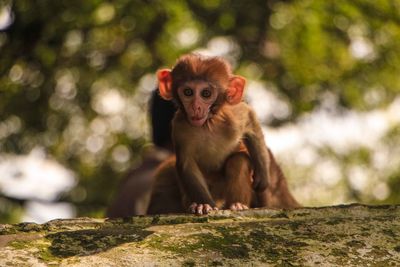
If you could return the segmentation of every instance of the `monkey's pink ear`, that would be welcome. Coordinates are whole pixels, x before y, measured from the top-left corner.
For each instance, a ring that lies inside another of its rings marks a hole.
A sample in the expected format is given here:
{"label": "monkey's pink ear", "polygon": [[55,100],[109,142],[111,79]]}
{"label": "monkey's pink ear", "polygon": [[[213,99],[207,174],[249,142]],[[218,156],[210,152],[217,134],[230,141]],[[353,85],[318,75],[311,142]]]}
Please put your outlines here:
{"label": "monkey's pink ear", "polygon": [[171,70],[167,69],[162,69],[157,72],[158,86],[161,97],[166,100],[170,100],[173,98],[172,91],[172,81]]}
{"label": "monkey's pink ear", "polygon": [[230,78],[229,85],[227,91],[227,95],[226,100],[229,104],[234,105],[240,103],[242,99],[246,82],[246,79],[240,76],[234,76]]}

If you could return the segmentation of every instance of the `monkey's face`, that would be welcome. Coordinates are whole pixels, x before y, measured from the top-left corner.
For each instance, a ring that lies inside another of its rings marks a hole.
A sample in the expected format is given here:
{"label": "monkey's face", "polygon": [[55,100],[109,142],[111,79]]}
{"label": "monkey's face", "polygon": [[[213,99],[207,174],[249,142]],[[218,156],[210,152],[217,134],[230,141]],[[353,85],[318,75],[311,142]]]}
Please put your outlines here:
{"label": "monkey's face", "polygon": [[212,87],[208,82],[200,80],[195,80],[186,82],[177,88],[178,95],[182,103],[186,113],[188,121],[192,125],[197,127],[201,126],[206,122],[210,115],[210,109],[213,104],[216,100],[218,96],[218,90]]}

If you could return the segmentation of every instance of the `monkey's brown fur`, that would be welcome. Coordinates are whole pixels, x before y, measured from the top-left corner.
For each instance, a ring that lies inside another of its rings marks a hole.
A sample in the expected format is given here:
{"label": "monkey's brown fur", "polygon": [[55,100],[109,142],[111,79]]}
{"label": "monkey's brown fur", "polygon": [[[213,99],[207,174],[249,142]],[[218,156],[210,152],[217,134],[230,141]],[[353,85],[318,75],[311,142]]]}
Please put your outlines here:
{"label": "monkey's brown fur", "polygon": [[[163,70],[158,73],[160,93],[165,99],[173,99],[178,103],[179,107],[172,122],[172,135],[176,156],[161,165],[156,173],[156,177],[148,213],[186,212],[191,202],[193,206],[192,212],[200,214],[207,213],[214,208],[221,208],[242,209],[246,207],[269,207],[290,208],[300,206],[288,190],[285,177],[265,143],[261,128],[252,109],[245,103],[241,101],[246,79],[232,74],[229,66],[224,60],[215,57],[207,58],[191,54],[182,57],[171,71]],[[201,126],[191,122],[192,114],[198,109],[208,117]],[[178,90],[190,90],[184,105],[178,94]],[[203,95],[204,90],[214,95],[215,100],[211,105]],[[245,151],[241,148],[242,143],[246,147]]]}

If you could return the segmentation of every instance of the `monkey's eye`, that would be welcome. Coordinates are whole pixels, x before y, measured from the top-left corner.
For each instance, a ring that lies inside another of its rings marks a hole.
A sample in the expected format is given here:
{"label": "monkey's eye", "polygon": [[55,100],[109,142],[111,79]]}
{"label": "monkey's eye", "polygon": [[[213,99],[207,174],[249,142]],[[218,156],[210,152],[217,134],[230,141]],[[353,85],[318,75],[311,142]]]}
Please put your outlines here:
{"label": "monkey's eye", "polygon": [[201,95],[203,98],[207,98],[211,97],[211,90],[209,89],[205,89],[201,91]]}
{"label": "monkey's eye", "polygon": [[188,97],[193,95],[193,90],[190,88],[185,88],[183,91],[183,93],[185,96],[189,96]]}

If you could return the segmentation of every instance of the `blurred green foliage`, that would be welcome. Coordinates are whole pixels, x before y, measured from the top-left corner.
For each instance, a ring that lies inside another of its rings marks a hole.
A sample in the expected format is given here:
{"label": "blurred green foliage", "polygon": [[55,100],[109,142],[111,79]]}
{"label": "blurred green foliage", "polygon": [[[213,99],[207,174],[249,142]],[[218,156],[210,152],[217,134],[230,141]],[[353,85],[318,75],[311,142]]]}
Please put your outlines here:
{"label": "blurred green foliage", "polygon": [[[342,107],[366,110],[387,106],[400,91],[400,2],[396,0],[355,1],[289,1],[267,0],[242,1],[226,0],[193,0],[185,1],[163,0],[121,0],[115,1],[81,0],[7,0],[0,3],[0,12],[4,19],[8,9],[12,19],[11,24],[0,31],[0,151],[8,153],[27,153],[36,146],[44,147],[55,159],[75,171],[80,183],[67,198],[78,206],[78,215],[100,216],[123,172],[132,165],[139,164],[141,150],[149,141],[143,114],[148,96],[142,92],[150,92],[154,86],[154,73],[159,67],[171,66],[179,55],[195,49],[218,47],[231,60],[238,72],[252,79],[270,82],[292,107],[290,116],[271,122],[276,125],[295,120],[298,116],[319,106],[325,92],[333,92]],[[102,105],[102,97],[129,99],[122,111]],[[228,48],[224,47],[218,40],[228,40]],[[399,175],[392,179],[398,185]]]}

